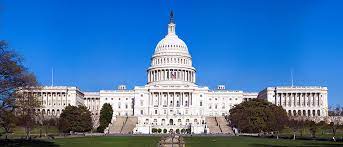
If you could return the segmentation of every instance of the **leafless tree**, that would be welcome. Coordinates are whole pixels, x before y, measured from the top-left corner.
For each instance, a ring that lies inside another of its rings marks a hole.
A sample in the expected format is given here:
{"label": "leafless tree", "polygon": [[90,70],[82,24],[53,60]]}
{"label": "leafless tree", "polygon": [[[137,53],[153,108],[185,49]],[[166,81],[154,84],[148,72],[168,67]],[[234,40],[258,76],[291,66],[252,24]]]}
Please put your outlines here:
{"label": "leafless tree", "polygon": [[329,110],[330,120],[329,118],[330,123],[329,125],[332,131],[333,135],[333,141],[336,141],[336,133],[339,126],[342,122],[343,112],[343,108],[341,106],[337,105],[338,106],[334,107],[331,106]]}
{"label": "leafless tree", "polygon": [[[20,120],[29,120],[33,119],[33,115],[34,113],[33,109],[40,106],[36,98],[31,94],[24,95],[23,91],[31,91],[32,88],[35,87],[37,88],[38,84],[34,75],[25,68],[22,63],[22,58],[14,51],[9,49],[8,44],[4,41],[0,41],[0,126],[3,127],[6,132],[11,130],[3,126],[12,127],[14,126],[9,124],[14,122],[8,120],[15,116],[9,114],[13,113],[20,114],[21,118]],[[26,122],[30,123],[31,121]]]}
{"label": "leafless tree", "polygon": [[16,93],[16,112],[17,116],[21,122],[20,124],[25,128],[26,136],[27,139],[29,139],[31,131],[35,124],[37,114],[35,110],[41,106],[41,103],[38,98],[35,94],[31,89],[32,88],[24,88],[26,89],[21,89],[21,91]]}

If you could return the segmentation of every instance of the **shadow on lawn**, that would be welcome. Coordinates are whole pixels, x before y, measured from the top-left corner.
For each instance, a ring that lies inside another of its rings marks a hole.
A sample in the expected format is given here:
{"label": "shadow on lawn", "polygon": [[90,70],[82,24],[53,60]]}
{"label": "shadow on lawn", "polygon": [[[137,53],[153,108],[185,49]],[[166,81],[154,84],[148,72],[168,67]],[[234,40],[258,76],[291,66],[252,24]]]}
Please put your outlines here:
{"label": "shadow on lawn", "polygon": [[[334,147],[341,146],[339,147],[343,146],[343,144],[339,144],[325,143],[305,143],[300,146],[309,146],[314,147],[312,146],[323,147]],[[251,146],[258,147],[272,147],[270,146],[277,147],[287,147],[290,145],[279,145],[269,144],[265,143],[267,144],[251,144]]]}
{"label": "shadow on lawn", "polygon": [[23,147],[21,146],[30,147],[58,147],[58,145],[54,144],[54,142],[47,141],[43,140],[39,140],[33,139],[34,140],[17,139],[13,139],[7,140],[1,139],[0,142],[0,146],[5,147]]}

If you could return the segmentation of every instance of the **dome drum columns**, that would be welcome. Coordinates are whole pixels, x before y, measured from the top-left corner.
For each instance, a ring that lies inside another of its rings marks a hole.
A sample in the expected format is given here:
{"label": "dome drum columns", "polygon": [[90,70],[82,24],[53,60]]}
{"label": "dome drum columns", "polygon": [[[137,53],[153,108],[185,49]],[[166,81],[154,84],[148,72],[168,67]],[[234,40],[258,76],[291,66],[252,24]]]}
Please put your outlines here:
{"label": "dome drum columns", "polygon": [[148,83],[163,81],[179,81],[186,82],[195,83],[195,72],[194,70],[178,69],[153,69],[148,71]]}

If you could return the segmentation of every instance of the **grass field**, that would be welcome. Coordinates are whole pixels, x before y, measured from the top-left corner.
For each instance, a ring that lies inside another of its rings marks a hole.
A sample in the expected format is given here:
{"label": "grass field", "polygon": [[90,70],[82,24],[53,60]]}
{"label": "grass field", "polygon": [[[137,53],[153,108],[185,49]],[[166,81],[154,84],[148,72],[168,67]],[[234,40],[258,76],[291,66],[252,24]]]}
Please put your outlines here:
{"label": "grass field", "polygon": [[[13,129],[14,134],[9,135],[10,139],[12,137],[22,137],[26,135],[25,129],[21,127],[17,127]],[[46,128],[42,127],[36,127],[31,130],[31,135],[33,135],[38,136],[40,133],[41,130],[43,135],[44,133],[45,135]],[[59,133],[58,129],[55,127],[48,127],[47,129],[47,133],[49,134],[58,135]],[[4,133],[3,129],[0,129],[0,133]]]}
{"label": "grass field", "polygon": [[125,137],[119,136],[121,137],[94,137],[78,138],[74,138],[56,139],[55,144],[56,144],[63,147],[111,147],[156,147],[156,145],[160,139],[160,137],[145,137],[137,136],[129,137]]}
{"label": "grass field", "polygon": [[[39,141],[17,143],[19,141],[10,143],[13,146],[18,146],[35,147],[39,146],[50,147],[156,147],[160,137],[145,137],[139,136],[127,137],[121,136],[119,137],[110,136],[106,137],[91,137],[69,138],[64,138],[56,139],[53,141],[45,141],[37,142]],[[277,139],[260,138],[248,137],[185,137],[186,147],[231,147],[229,146],[237,147],[260,146],[316,146],[320,147],[331,146],[343,146],[343,142],[338,143],[334,142],[325,141],[297,140],[296,141],[283,139],[275,140]]]}
{"label": "grass field", "polygon": [[[88,137],[66,138],[62,138],[56,139],[52,141],[45,140],[39,141],[26,142],[21,142],[21,140],[11,141],[13,142],[8,143],[7,142],[8,146],[14,146],[35,147],[156,147],[157,144],[160,139],[160,137],[150,137],[136,136],[126,137],[120,136],[116,137],[112,136],[108,136],[104,137]],[[0,141],[0,145],[3,144]]]}
{"label": "grass field", "polygon": [[285,139],[274,139],[266,138],[244,137],[186,137],[185,139],[187,147],[237,147],[241,147],[262,146],[312,146],[324,147],[327,146],[343,146],[342,142],[340,143],[324,141],[299,140],[294,140],[296,141]]}

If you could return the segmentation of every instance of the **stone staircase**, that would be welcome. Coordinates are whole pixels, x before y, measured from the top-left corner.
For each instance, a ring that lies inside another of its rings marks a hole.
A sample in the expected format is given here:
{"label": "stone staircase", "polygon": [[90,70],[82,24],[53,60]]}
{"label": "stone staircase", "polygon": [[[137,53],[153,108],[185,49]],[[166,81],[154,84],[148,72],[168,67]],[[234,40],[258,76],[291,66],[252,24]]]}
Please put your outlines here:
{"label": "stone staircase", "polygon": [[126,117],[117,116],[116,119],[112,124],[109,129],[109,132],[112,134],[120,134],[123,127],[125,123],[126,119]]}
{"label": "stone staircase", "polygon": [[138,121],[138,118],[136,117],[119,116],[118,116],[117,116],[115,121],[112,124],[109,129],[111,129],[108,131],[112,134],[128,134],[132,133],[132,132],[136,125]]}
{"label": "stone staircase", "polygon": [[233,134],[232,128],[229,125],[228,121],[222,116],[218,117],[206,117],[206,119],[207,125],[210,130],[210,132],[208,133],[215,134]]}
{"label": "stone staircase", "polygon": [[137,117],[129,116],[131,117],[127,117],[125,124],[122,129],[121,132],[121,134],[131,134],[133,130],[136,126],[137,122],[138,124],[138,119]]}
{"label": "stone staircase", "polygon": [[205,119],[208,127],[209,129],[209,133],[213,134],[217,134],[222,132],[221,131],[217,122],[215,118],[216,117],[206,117]]}
{"label": "stone staircase", "polygon": [[223,117],[216,117],[216,119],[223,134],[233,134],[233,130],[232,129],[229,125],[229,122]]}

